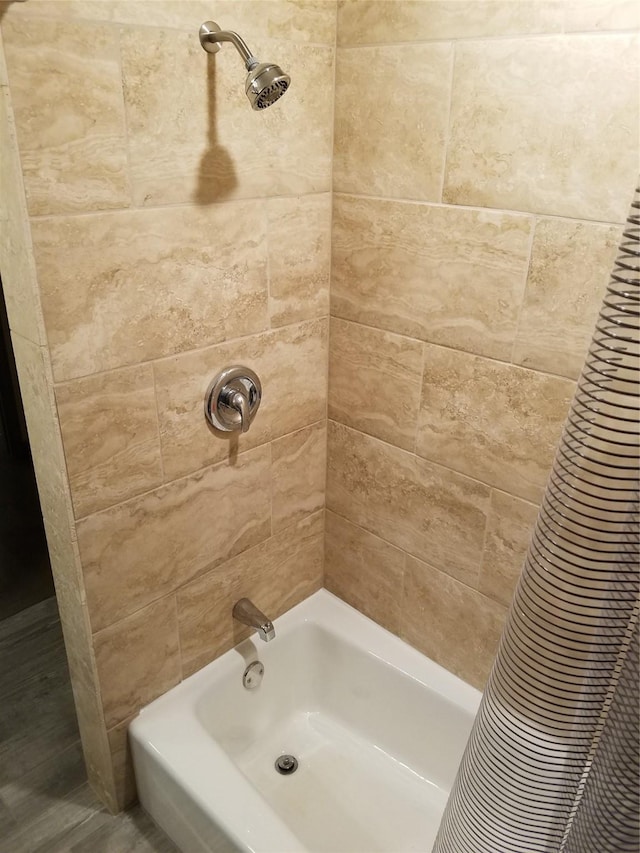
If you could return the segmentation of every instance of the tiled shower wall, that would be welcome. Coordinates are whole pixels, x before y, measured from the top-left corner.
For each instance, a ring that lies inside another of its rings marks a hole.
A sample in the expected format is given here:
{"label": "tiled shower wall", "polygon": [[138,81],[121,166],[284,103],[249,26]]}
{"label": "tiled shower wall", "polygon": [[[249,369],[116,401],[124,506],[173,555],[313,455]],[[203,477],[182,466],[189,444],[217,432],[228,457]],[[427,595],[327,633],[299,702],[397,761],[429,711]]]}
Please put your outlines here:
{"label": "tiled shower wall", "polygon": [[631,2],[434,2],[339,2],[334,155],[328,459],[325,586],[471,683],[482,686],[487,676],[561,429],[587,347],[636,180],[638,164],[638,4]]}
{"label": "tiled shower wall", "polygon": [[[336,8],[333,2],[27,2],[1,5],[8,80],[3,79],[4,133],[15,164],[6,159],[4,217],[13,224],[3,239],[2,270],[76,696],[91,782],[113,809],[124,805],[134,795],[126,762],[126,726],[140,707],[222,652],[246,633],[231,623],[232,602],[248,594],[271,615],[278,615],[322,585],[326,423],[333,101]],[[244,95],[244,65],[231,45],[212,58],[201,49],[196,32],[207,18],[240,32],[259,56],[279,62],[295,80],[283,109],[253,113]],[[237,363],[251,366],[263,380],[264,403],[250,432],[236,440],[212,435],[203,416],[204,391],[216,371]]]}
{"label": "tiled shower wall", "polygon": [[[125,762],[126,725],[138,708],[235,642],[231,603],[245,593],[276,615],[322,584],[330,245],[333,241],[329,471],[326,582],[330,588],[470,681],[484,680],[635,180],[635,82],[631,42],[635,5],[627,2],[349,2],[340,4],[334,151],[332,145],[336,8],[333,2],[29,0],[0,6],[9,77],[1,81],[8,112],[1,126],[19,163],[2,162],[12,189],[5,202],[2,268],[86,752],[93,784],[114,809],[133,795]],[[212,373],[237,361],[258,371],[266,393],[259,418],[238,444],[212,437],[204,425],[201,400]],[[244,98],[242,63],[229,45],[214,60],[201,51],[195,32],[207,18],[239,31],[260,56],[281,62],[295,81],[281,108],[253,114]],[[334,228],[331,236],[331,165],[334,169]],[[19,151],[11,134],[11,96]]]}

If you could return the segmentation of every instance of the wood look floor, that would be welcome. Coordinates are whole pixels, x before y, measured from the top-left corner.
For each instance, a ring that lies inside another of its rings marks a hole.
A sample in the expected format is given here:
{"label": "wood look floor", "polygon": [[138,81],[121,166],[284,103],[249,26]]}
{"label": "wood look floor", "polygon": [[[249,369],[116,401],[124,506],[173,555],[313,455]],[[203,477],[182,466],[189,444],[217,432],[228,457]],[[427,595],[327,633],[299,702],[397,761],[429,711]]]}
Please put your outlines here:
{"label": "wood look floor", "polygon": [[55,597],[50,598],[0,622],[0,853],[161,853],[177,853],[177,848],[138,806],[123,814],[112,816],[102,807],[87,783]]}

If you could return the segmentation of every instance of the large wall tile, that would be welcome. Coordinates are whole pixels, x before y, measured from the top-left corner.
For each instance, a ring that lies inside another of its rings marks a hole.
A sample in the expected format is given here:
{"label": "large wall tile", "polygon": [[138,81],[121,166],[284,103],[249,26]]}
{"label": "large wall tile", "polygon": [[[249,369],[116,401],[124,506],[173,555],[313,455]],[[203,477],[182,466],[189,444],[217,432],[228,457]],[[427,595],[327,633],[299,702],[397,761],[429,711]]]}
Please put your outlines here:
{"label": "large wall tile", "polygon": [[118,810],[130,808],[136,801],[136,786],[132,756],[128,733],[129,726],[137,714],[134,716],[126,719],[116,725],[107,732],[110,753],[113,771],[116,805]]}
{"label": "large wall tile", "polygon": [[468,43],[457,45],[452,102],[451,133],[443,198],[450,203],[506,208],[612,222],[623,222],[636,180],[639,118],[638,80],[640,57],[637,40],[628,35],[599,35]]}
{"label": "large wall tile", "polygon": [[11,337],[19,381],[21,397],[27,423],[30,450],[34,465],[50,560],[57,584],[63,581],[70,585],[77,585],[81,578],[75,540],[73,512],[52,382],[46,349],[14,333]]}
{"label": "large wall tile", "polygon": [[292,78],[290,89],[281,101],[265,111],[252,111],[244,92],[245,74],[234,49],[227,47],[214,56],[203,51],[197,37],[198,19],[194,19],[194,34],[158,29],[131,29],[124,32],[122,44],[124,91],[128,122],[133,197],[136,204],[147,205],[192,201],[202,205],[232,197],[246,197],[328,191],[331,179],[331,151],[333,48],[264,40],[254,46],[259,55],[278,63]]}
{"label": "large wall tile", "polygon": [[271,528],[271,504],[270,451],[267,447],[243,453],[231,463],[223,463],[119,505],[87,517],[78,523],[78,540],[84,569],[87,597],[93,632],[100,630],[175,589],[204,570],[268,538]]}
{"label": "large wall tile", "polygon": [[125,500],[161,484],[162,472],[153,373],[150,364],[69,382],[56,387],[56,397],[68,473],[76,518]]}
{"label": "large wall tile", "polygon": [[218,342],[268,328],[265,224],[263,207],[245,201],[199,209],[182,207],[100,214],[82,217],[37,220],[31,224],[45,318],[55,378],[59,381]]}
{"label": "large wall tile", "polygon": [[525,283],[531,227],[529,219],[522,216],[465,210],[446,207],[338,196],[334,206],[333,247],[333,269],[331,305],[333,315],[422,339],[498,358],[509,358],[516,329],[517,313]]}
{"label": "large wall tile", "polygon": [[421,342],[332,317],[331,324],[329,354],[329,417],[346,425],[367,433],[407,450],[414,450],[422,380],[422,366],[423,346]]}
{"label": "large wall tile", "polygon": [[275,198],[267,200],[270,315],[272,327],[327,316],[329,312],[329,289],[331,258],[331,195],[327,193],[290,198]]}
{"label": "large wall tile", "polygon": [[41,19],[16,19],[3,21],[3,33],[29,212],[33,215],[92,210],[128,206],[129,198],[124,120],[117,32],[107,26]]}
{"label": "large wall tile", "polygon": [[337,191],[436,201],[440,201],[448,120],[453,50],[451,44],[403,45],[339,50],[337,55],[333,186]]}
{"label": "large wall tile", "polygon": [[[326,417],[328,324],[325,319],[288,327],[159,362],[154,365],[158,400],[162,449],[165,477],[172,478],[193,471],[316,422]],[[203,403],[207,386],[216,373],[233,364],[243,364],[254,370],[261,380],[263,391],[262,404],[247,434],[219,434],[208,428],[204,418]]]}
{"label": "large wall tile", "polygon": [[323,564],[323,513],[320,512],[216,568],[179,590],[177,598],[183,671],[185,676],[197,670],[250,635],[252,631],[231,618],[233,606],[241,597],[249,597],[269,618],[274,619],[310,595],[322,586]]}
{"label": "large wall tile", "polygon": [[554,0],[494,0],[395,0],[391,3],[377,0],[341,0],[338,4],[338,44],[363,44],[477,37],[549,32],[560,32],[563,22],[562,3]]}
{"label": "large wall tile", "polygon": [[181,678],[181,672],[176,605],[175,596],[171,595],[157,601],[119,622],[97,633],[94,637],[94,646],[101,687],[101,693],[107,730],[133,715],[142,707],[178,683]]}
{"label": "large wall tile", "polygon": [[326,421],[323,421],[274,441],[271,446],[272,460],[272,529],[274,533],[324,508],[326,469],[326,448],[327,444]]}
{"label": "large wall tile", "polygon": [[620,227],[556,219],[541,219],[536,223],[531,262],[526,291],[513,353],[513,361],[527,367],[576,378],[580,374],[615,258],[620,234]]}
{"label": "large wall tile", "polygon": [[472,584],[477,580],[489,501],[488,487],[401,450],[330,421],[328,452],[327,507],[335,512],[411,554],[427,560],[460,579]]}
{"label": "large wall tile", "polygon": [[396,634],[400,633],[402,603],[401,599],[405,558],[404,552],[328,510],[325,521],[325,584],[326,588],[379,624]]}
{"label": "large wall tile", "polygon": [[2,276],[2,286],[10,329],[36,344],[43,344],[45,340],[44,328],[29,229],[24,187],[9,88],[7,82],[2,42],[0,38],[0,150],[3,154],[0,158],[0,268]]}
{"label": "large wall tile", "polygon": [[424,376],[417,444],[417,453],[519,497],[534,501],[540,500],[574,390],[574,382],[443,348],[426,345]]}
{"label": "large wall tile", "polygon": [[481,593],[506,606],[510,604],[516,584],[521,572],[529,543],[538,513],[538,506],[495,490],[492,494],[484,549],[478,587]]}
{"label": "large wall tile", "polygon": [[143,26],[166,27],[185,30],[197,38],[200,22],[213,18],[225,29],[237,30],[248,40],[267,37],[271,38],[333,45],[335,40],[336,19],[335,2],[328,0],[232,0],[133,0],[30,0],[26,2],[7,3],[7,17],[41,16],[55,18],[98,20]]}
{"label": "large wall tile", "polygon": [[484,687],[496,652],[506,616],[506,608],[445,574],[418,560],[408,557],[406,564],[401,633],[402,638],[444,667],[479,689]]}
{"label": "large wall tile", "polygon": [[591,30],[596,31],[619,30],[627,29],[636,30],[640,29],[640,7],[635,0],[565,0],[562,5],[565,32]]}

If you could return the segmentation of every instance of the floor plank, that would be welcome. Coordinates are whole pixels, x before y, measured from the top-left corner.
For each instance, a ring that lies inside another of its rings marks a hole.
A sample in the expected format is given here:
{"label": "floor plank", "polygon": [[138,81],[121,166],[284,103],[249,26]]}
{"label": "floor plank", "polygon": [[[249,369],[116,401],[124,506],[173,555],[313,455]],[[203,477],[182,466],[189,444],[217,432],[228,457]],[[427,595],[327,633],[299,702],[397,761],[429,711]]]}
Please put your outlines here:
{"label": "floor plank", "polygon": [[86,771],[80,741],[76,740],[69,748],[41,763],[30,772],[0,787],[0,797],[17,823],[28,823],[35,820],[55,802],[69,796],[86,782]]}
{"label": "floor plank", "polygon": [[178,853],[177,848],[138,806],[126,813],[113,816],[101,805],[87,783],[64,648],[55,599],[48,599],[0,622],[0,853],[162,853]]}

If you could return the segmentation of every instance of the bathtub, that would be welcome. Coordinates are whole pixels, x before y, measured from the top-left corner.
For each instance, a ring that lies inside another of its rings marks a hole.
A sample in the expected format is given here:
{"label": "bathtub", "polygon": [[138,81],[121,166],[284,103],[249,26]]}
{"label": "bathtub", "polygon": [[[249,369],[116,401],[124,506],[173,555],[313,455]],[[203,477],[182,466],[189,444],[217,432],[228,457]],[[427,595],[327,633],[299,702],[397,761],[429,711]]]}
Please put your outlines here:
{"label": "bathtub", "polygon": [[[328,592],[322,589],[275,621],[276,637],[269,643],[248,639],[143,709],[129,729],[139,797],[145,809],[185,853],[220,851],[253,851],[257,853],[357,853],[430,851],[480,699],[481,694]],[[245,668],[257,659],[265,666],[261,682],[253,690],[242,686]],[[293,755],[299,764],[294,772],[283,776],[274,765],[282,754]]]}

